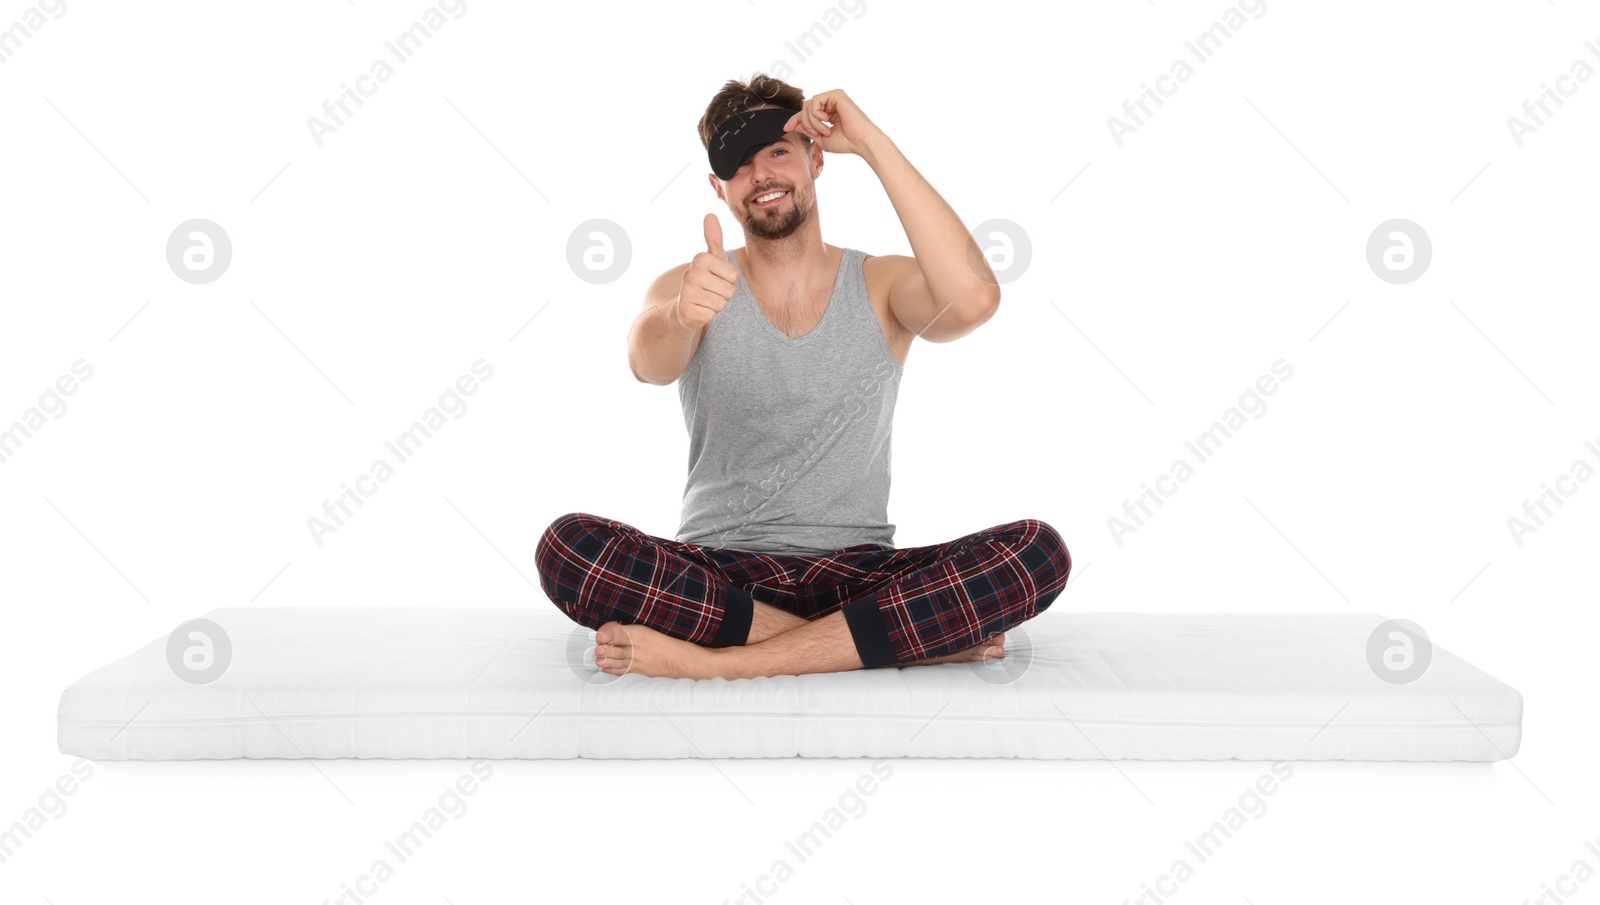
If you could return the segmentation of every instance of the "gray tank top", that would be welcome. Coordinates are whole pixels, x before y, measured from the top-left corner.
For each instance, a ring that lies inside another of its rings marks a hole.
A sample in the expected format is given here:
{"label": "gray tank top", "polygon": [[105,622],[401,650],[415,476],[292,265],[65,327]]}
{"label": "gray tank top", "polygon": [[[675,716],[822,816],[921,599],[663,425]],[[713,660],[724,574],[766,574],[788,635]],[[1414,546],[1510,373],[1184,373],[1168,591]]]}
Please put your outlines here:
{"label": "gray tank top", "polygon": [[[690,442],[681,524],[675,540],[706,546],[776,554],[820,554],[870,542],[893,550],[894,525],[887,521],[893,412],[903,366],[893,358],[866,291],[862,252],[845,247],[828,307],[818,325],[803,337],[791,338],[771,324],[759,307],[741,270],[734,296],[712,322],[677,386]],[[727,251],[728,260],[738,269],[736,253]]]}

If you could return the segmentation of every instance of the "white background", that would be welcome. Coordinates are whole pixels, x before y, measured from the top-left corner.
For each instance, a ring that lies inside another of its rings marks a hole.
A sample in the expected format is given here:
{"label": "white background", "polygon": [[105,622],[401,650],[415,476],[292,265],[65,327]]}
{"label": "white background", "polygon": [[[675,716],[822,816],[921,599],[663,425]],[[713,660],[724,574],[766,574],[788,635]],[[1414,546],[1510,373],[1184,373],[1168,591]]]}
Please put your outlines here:
{"label": "white background", "polygon": [[[420,3],[102,4],[72,0],[0,65],[0,425],[17,419],[81,358],[94,374],[0,469],[3,726],[0,825],[20,818],[72,763],[55,749],[56,702],[71,681],[220,605],[550,606],[532,583],[537,535],[562,512],[593,511],[665,537],[676,531],[687,447],[675,389],[634,382],[624,340],[650,279],[702,249],[700,218],[716,210],[733,249],[740,231],[712,191],[694,125],[720,83],[766,69],[811,93],[844,88],[970,225],[1005,218],[1027,231],[1034,253],[989,324],[952,345],[913,344],[900,392],[890,513],[899,547],[933,543],[1024,516],[1050,521],[1073,549],[1076,576],[1056,607],[1082,611],[1360,612],[1404,617],[1525,696],[1524,743],[1514,761],[1485,765],[1299,763],[1256,818],[1173,893],[1180,902],[1524,902],[1571,871],[1600,831],[1592,745],[1600,480],[1587,483],[1519,546],[1506,522],[1598,442],[1595,269],[1599,84],[1585,83],[1519,148],[1505,121],[1600,42],[1600,16],[1574,2],[1268,5],[1202,65],[1185,49],[1227,6],[1134,1],[1062,8],[1017,3],[855,5],[804,61],[788,46],[833,8],[759,0],[667,5],[469,3],[319,148],[305,124],[425,12]],[[779,884],[772,863],[870,767],[866,760],[498,763],[463,813],[368,902],[725,901],[758,884],[780,901],[879,903],[1027,897],[1116,903],[1135,899],[1268,768],[1262,763],[896,761],[862,813]],[[469,766],[465,761],[98,763],[61,814],[0,865],[5,902],[309,902],[334,899]],[[336,533],[315,544],[305,523],[481,357],[494,377]],[[1106,524],[1280,358],[1295,369],[1268,406],[1120,546]],[[817,188],[825,241],[878,254],[913,252],[880,184],[861,158],[830,155]],[[169,233],[192,217],[217,221],[234,243],[230,269],[205,286],[179,281],[163,255]],[[1397,216],[1420,223],[1434,243],[1430,269],[1405,286],[1379,281],[1364,257],[1372,229]],[[569,234],[594,217],[615,221],[632,238],[632,263],[614,283],[580,281],[565,261]],[[1119,148],[1105,121],[1181,57],[1197,71]],[[1586,881],[1574,901],[1600,901],[1600,882]],[[29,7],[4,4],[0,30]]]}

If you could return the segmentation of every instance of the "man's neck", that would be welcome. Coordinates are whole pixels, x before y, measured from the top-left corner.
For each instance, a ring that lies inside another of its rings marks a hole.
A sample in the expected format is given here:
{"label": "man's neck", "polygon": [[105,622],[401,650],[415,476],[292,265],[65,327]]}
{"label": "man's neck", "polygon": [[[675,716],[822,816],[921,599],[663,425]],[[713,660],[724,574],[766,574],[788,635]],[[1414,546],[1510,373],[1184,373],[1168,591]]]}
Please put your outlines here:
{"label": "man's neck", "polygon": [[745,269],[746,280],[752,285],[766,288],[774,293],[771,302],[781,304],[794,300],[802,300],[834,285],[837,268],[829,249],[821,239],[819,230],[808,228],[780,240],[768,240],[746,233],[745,255],[747,262]]}

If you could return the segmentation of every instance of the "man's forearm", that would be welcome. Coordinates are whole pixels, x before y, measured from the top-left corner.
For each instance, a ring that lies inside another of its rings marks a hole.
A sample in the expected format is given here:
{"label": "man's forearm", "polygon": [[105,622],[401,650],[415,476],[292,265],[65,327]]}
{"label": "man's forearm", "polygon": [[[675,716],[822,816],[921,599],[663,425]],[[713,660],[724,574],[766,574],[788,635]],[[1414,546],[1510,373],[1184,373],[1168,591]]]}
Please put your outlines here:
{"label": "man's forearm", "polygon": [[984,256],[958,215],[883,132],[877,131],[860,153],[880,179],[903,225],[914,255],[931,293],[940,306],[955,309],[952,313],[963,314],[966,309],[992,302],[999,297],[998,283]]}
{"label": "man's forearm", "polygon": [[641,312],[631,326],[628,340],[629,364],[636,378],[652,384],[663,385],[670,383],[682,373],[695,353],[698,343],[698,337],[682,330],[672,321],[671,313],[677,303],[674,299]]}

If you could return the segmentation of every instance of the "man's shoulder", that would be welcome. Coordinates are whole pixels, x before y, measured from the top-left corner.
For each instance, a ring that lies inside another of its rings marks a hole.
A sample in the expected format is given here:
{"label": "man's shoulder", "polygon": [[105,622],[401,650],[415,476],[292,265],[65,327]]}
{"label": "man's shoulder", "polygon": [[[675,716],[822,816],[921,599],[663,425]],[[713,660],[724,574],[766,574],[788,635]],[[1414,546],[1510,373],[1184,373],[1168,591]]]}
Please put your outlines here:
{"label": "man's shoulder", "polygon": [[908,267],[915,266],[917,260],[911,256],[895,254],[876,255],[863,251],[857,250],[862,257],[862,269],[870,277],[880,277],[889,282],[897,280],[903,275]]}
{"label": "man's shoulder", "polygon": [[889,288],[903,281],[910,270],[917,266],[916,259],[911,256],[895,254],[873,255],[860,251],[863,256],[861,266],[871,294],[876,298],[887,299]]}

